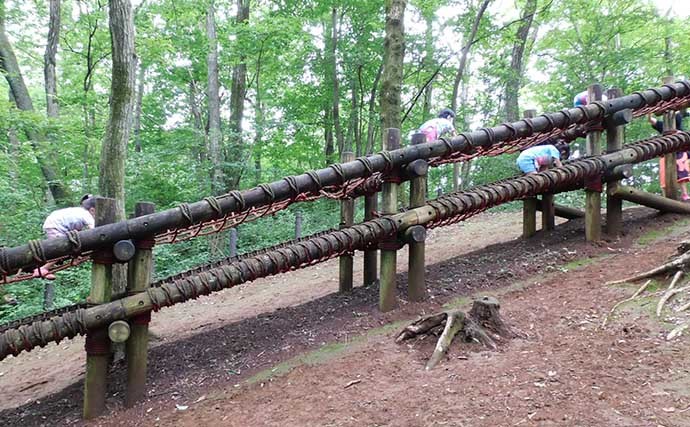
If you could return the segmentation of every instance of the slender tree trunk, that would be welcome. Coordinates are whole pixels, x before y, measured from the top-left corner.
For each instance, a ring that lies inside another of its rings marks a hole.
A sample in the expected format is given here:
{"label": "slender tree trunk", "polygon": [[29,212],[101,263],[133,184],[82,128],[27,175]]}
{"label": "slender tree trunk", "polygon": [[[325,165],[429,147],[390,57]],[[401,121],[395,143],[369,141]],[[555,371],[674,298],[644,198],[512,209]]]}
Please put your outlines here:
{"label": "slender tree trunk", "polygon": [[141,126],[142,106],[144,89],[145,69],[144,65],[139,60],[138,69],[136,99],[134,115],[134,124],[133,128],[135,148],[135,152],[142,152],[141,135]]}
{"label": "slender tree trunk", "polygon": [[[5,26],[5,4],[4,0],[0,0],[0,68],[3,72],[15,100],[18,110],[34,112],[33,104],[22,75],[12,47],[7,36]],[[68,192],[64,185],[60,182],[53,166],[49,160],[48,156],[43,156],[40,149],[40,144],[46,140],[41,133],[28,126],[24,131],[31,142],[40,169],[51,193],[55,201],[59,203],[66,203],[68,199]]]}
{"label": "slender tree trunk", "polygon": [[47,42],[44,57],[44,74],[47,110],[47,116],[53,118],[58,117],[59,111],[57,96],[56,67],[56,55],[58,47],[60,24],[60,0],[49,0],[49,28]]}
{"label": "slender tree trunk", "polygon": [[381,97],[381,103],[382,124],[383,128],[401,128],[401,92],[403,77],[403,64],[405,47],[404,38],[404,14],[406,6],[406,0],[385,0],[386,14],[384,49],[384,63]]}
{"label": "slender tree trunk", "polygon": [[[239,184],[244,167],[242,163],[244,148],[242,130],[244,111],[244,102],[246,94],[246,79],[247,69],[244,60],[244,56],[241,56],[240,63],[233,68],[233,72],[230,105],[230,141],[228,141],[228,149],[226,161],[234,165],[228,169],[225,174],[228,180],[228,190],[237,189]],[[250,7],[250,0],[237,0],[237,8],[236,23],[238,28],[247,25],[249,19]]]}
{"label": "slender tree trunk", "polygon": [[198,91],[196,82],[190,72],[189,90],[188,97],[190,112],[194,130],[197,137],[197,141],[193,147],[192,152],[192,157],[202,165],[207,159],[207,138],[204,128],[202,116],[198,103]]}
{"label": "slender tree trunk", "polygon": [[451,102],[451,107],[457,114],[458,110],[458,98],[459,88],[464,76],[471,47],[474,42],[482,18],[491,0],[482,0],[474,20],[470,33],[463,40],[464,45],[462,49],[460,61],[455,77]]}
{"label": "slender tree trunk", "polygon": [[374,150],[374,143],[379,121],[376,116],[377,114],[376,106],[377,92],[383,69],[383,62],[379,67],[373,83],[368,103],[367,137],[365,151],[366,155],[372,154]]}
{"label": "slender tree trunk", "polygon": [[333,163],[334,159],[334,140],[332,124],[332,106],[327,102],[324,109],[324,128],[325,150],[325,161],[326,165]]}
{"label": "slender tree trunk", "polygon": [[534,16],[537,6],[537,0],[527,0],[522,13],[522,19],[520,25],[517,30],[512,52],[511,63],[508,77],[505,88],[505,119],[509,122],[517,121],[520,115],[518,101],[519,91],[522,83],[523,61],[525,47]]}
{"label": "slender tree trunk", "polygon": [[[109,23],[111,38],[112,64],[112,72],[109,115],[102,145],[100,164],[99,189],[100,195],[115,199],[116,203],[115,220],[125,220],[125,166],[127,147],[132,126],[132,113],[134,100],[135,82],[135,66],[137,62],[134,45],[135,32],[131,5],[129,0],[110,0],[109,15]],[[126,282],[126,266],[124,264],[113,269],[113,295],[120,295],[125,292]]]}
{"label": "slender tree trunk", "polygon": [[208,128],[209,154],[211,162],[211,185],[213,194],[220,194],[224,192],[223,183],[225,182],[222,169],[222,140],[221,136],[219,82],[218,63],[218,52],[214,4],[211,0],[207,11],[206,28],[209,46],[209,50],[207,56],[208,80]]}
{"label": "slender tree trunk", "polygon": [[[434,52],[433,25],[433,10],[432,13],[428,13],[424,18],[426,23],[425,38],[425,56],[423,62],[423,70],[432,70],[433,68],[435,50]],[[431,107],[433,87],[433,81],[428,83],[424,89],[422,114],[423,120],[430,116],[431,111]]]}
{"label": "slender tree trunk", "polygon": [[259,185],[262,181],[262,170],[261,159],[263,140],[263,133],[265,125],[264,107],[263,105],[261,83],[261,71],[263,51],[263,45],[258,54],[257,63],[255,89],[256,96],[255,101],[255,123],[256,129],[254,145],[254,177],[255,185]]}
{"label": "slender tree trunk", "polygon": [[331,11],[331,43],[330,50],[328,54],[329,61],[330,73],[333,80],[331,82],[333,86],[333,126],[335,130],[335,138],[338,144],[338,154],[343,152],[344,139],[343,129],[340,123],[340,84],[338,80],[338,40],[340,33],[338,23],[338,9],[334,7]]}

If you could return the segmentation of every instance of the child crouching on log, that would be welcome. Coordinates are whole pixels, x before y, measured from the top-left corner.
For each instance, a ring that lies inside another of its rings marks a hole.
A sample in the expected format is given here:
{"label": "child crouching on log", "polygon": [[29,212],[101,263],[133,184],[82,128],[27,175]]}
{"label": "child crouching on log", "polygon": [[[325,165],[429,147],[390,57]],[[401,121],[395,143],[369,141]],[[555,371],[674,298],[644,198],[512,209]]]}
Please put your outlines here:
{"label": "child crouching on log", "polygon": [[561,159],[568,159],[570,152],[569,145],[562,141],[558,141],[553,144],[539,145],[531,147],[521,152],[517,160],[517,165],[522,172],[526,174],[534,174],[548,169],[552,164],[558,167],[562,167]]}

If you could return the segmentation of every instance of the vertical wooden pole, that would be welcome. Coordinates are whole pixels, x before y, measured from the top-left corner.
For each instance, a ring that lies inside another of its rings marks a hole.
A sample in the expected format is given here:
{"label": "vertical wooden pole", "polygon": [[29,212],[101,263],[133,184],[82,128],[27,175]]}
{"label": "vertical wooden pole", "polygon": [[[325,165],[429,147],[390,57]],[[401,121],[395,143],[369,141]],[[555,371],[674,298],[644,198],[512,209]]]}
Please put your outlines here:
{"label": "vertical wooden pole", "polygon": [[233,227],[229,229],[229,256],[234,258],[237,254],[238,234],[237,229]]}
{"label": "vertical wooden pole", "polygon": [[453,187],[453,192],[455,192],[459,191],[459,185],[460,167],[460,163],[455,162],[457,163],[453,163],[453,183],[452,181]]}
{"label": "vertical wooden pole", "polygon": [[[130,407],[139,401],[143,400],[146,396],[148,333],[150,318],[150,312],[131,318],[130,335],[126,343],[127,377],[127,387],[125,399],[125,406]],[[131,295],[146,291],[152,279],[152,248],[154,243],[153,236],[148,240],[135,240],[136,252],[128,267],[127,294]],[[135,218],[154,213],[156,205],[146,202],[140,202],[135,205]],[[230,236],[232,241],[233,231],[236,239],[236,230],[232,227]]]}
{"label": "vertical wooden pole", "polygon": [[[394,240],[387,242],[382,242],[381,251],[380,284],[379,309],[384,312],[392,310],[397,306],[396,295],[397,251]],[[397,200],[398,184],[395,182],[389,181],[384,183],[382,191],[382,214],[389,215],[397,213]],[[383,132],[383,141],[384,149],[388,151],[394,150],[400,148],[400,142],[401,134],[399,129],[391,128],[386,128]],[[397,173],[396,170],[391,173]]]}
{"label": "vertical wooden pole", "polygon": [[[408,297],[410,301],[420,301],[426,298],[425,271],[425,242],[410,241],[409,246],[408,271]],[[427,175],[414,178],[410,181],[410,208],[415,208],[425,205],[426,201],[426,197]],[[426,136],[422,133],[417,133],[412,136],[411,144],[414,145],[426,142]]]}
{"label": "vertical wooden pole", "polygon": [[[378,279],[378,249],[374,248],[375,249],[369,249],[364,251],[363,262],[363,282],[364,286],[374,285]],[[375,218],[375,214],[378,208],[378,193],[365,196],[365,210],[364,217],[365,221],[370,220]]]}
{"label": "vertical wooden pole", "polygon": [[[601,240],[601,189],[596,187],[601,185],[600,181],[595,185],[590,185],[585,189],[586,195],[585,224],[586,241],[597,241]],[[587,133],[586,146],[586,155],[601,155],[601,131],[595,130]],[[591,103],[602,100],[602,86],[598,84],[593,84],[588,87],[588,102]]]}
{"label": "vertical wooden pole", "polygon": [[[622,230],[622,199],[612,196],[619,184],[619,181],[612,181],[607,183],[606,210],[606,231],[609,236],[616,236],[620,234]],[[624,126],[617,126],[613,123],[609,123],[606,128],[607,152],[611,153],[621,149],[624,141]],[[618,88],[612,88],[607,91],[608,100],[618,98],[622,96],[622,90]]]}
{"label": "vertical wooden pole", "polygon": [[555,229],[555,211],[554,194],[543,194],[541,200],[541,208],[542,226],[542,230],[551,230]]}
{"label": "vertical wooden pole", "polygon": [[44,291],[43,294],[44,301],[43,302],[43,309],[46,311],[51,311],[54,307],[54,295],[55,291],[53,282],[49,280],[43,280]]}
{"label": "vertical wooden pole", "polygon": [[[679,185],[677,181],[676,156],[676,153],[667,153],[664,157],[665,174],[663,178],[665,184],[664,189],[664,196],[674,200],[679,200]],[[666,132],[672,131],[676,129],[675,122],[675,111],[667,111],[663,117],[663,131]],[[671,84],[675,81],[673,76],[668,76],[663,79],[663,84]]]}
{"label": "vertical wooden pole", "polygon": [[[350,292],[353,287],[353,253],[347,253],[339,257],[339,292],[343,293]],[[340,202],[340,229],[351,226],[354,225],[354,221],[355,199],[345,199]],[[355,157],[354,153],[350,151],[345,151],[341,153],[341,161],[344,163],[353,161]]]}
{"label": "vertical wooden pole", "polygon": [[295,239],[300,239],[302,236],[302,229],[303,215],[301,211],[297,211],[295,214]]}
{"label": "vertical wooden pole", "polygon": [[[523,199],[523,229],[522,238],[528,238],[534,236],[536,233],[536,223],[537,201],[536,197],[531,197]],[[536,110],[525,110],[523,114],[523,118],[533,118],[536,114]]]}
{"label": "vertical wooden pole", "polygon": [[[105,406],[108,366],[110,354],[110,342],[105,328],[100,330],[88,332],[86,336],[86,370],[84,384],[83,418],[88,419],[95,418],[103,413]],[[110,301],[112,286],[112,250],[106,250],[94,253],[92,266],[90,294],[87,301],[92,304],[102,304]],[[96,215],[95,222],[96,226],[108,224],[115,221],[116,207],[116,199],[97,197],[96,202]]]}

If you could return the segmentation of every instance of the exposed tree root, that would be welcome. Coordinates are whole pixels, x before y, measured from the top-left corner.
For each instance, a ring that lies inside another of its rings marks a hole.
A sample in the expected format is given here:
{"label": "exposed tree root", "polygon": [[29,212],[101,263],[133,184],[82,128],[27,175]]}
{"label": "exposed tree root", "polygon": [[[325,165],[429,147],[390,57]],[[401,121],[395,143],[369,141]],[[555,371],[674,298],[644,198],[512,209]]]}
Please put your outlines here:
{"label": "exposed tree root", "polygon": [[651,282],[651,280],[647,280],[632,296],[621,301],[614,305],[608,314],[603,319],[601,327],[604,328],[606,325],[610,316],[612,316],[615,310],[621,305],[625,303],[633,300],[637,298],[647,287]]}
{"label": "exposed tree root", "polygon": [[628,282],[634,282],[639,280],[653,278],[653,277],[671,272],[676,272],[680,270],[684,270],[690,267],[690,252],[682,254],[676,258],[660,266],[648,271],[624,279],[608,282],[605,285],[611,285],[620,284]]}
{"label": "exposed tree root", "polygon": [[426,365],[426,370],[432,369],[443,359],[456,335],[460,334],[465,342],[477,342],[492,349],[497,349],[497,341],[510,339],[517,335],[512,329],[505,324],[499,314],[500,304],[494,297],[485,297],[475,301],[469,313],[457,310],[447,311],[422,318],[409,325],[400,332],[395,341],[398,343],[411,338],[432,335],[437,335],[439,330],[443,330],[438,340],[434,351]]}
{"label": "exposed tree root", "polygon": [[[657,276],[673,274],[673,277],[667,289],[662,294],[656,308],[656,316],[660,317],[665,304],[672,298],[679,293],[685,292],[690,290],[690,286],[685,286],[677,289],[676,286],[683,276],[686,271],[690,270],[690,240],[682,243],[678,246],[678,255],[671,258],[671,260],[658,267],[624,279],[608,282],[605,284],[610,285],[633,282],[643,279],[650,279],[643,285],[630,297],[617,303],[605,317],[602,323],[602,328],[606,326],[608,319],[621,304],[631,301],[639,297],[649,284],[652,278]],[[683,324],[676,328],[667,335],[667,339],[672,339],[681,334],[683,330],[690,326],[690,322],[687,324]],[[674,309],[677,313],[690,307],[690,302],[680,307]]]}

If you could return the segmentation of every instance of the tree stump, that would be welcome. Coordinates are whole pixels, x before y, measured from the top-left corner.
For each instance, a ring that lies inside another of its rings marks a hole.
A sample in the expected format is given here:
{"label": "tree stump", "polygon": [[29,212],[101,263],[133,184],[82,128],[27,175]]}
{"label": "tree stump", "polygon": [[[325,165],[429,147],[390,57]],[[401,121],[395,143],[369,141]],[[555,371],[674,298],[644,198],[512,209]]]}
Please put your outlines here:
{"label": "tree stump", "polygon": [[396,343],[416,337],[440,334],[434,351],[427,363],[425,369],[430,370],[438,364],[447,352],[455,336],[459,334],[465,342],[476,342],[495,350],[498,342],[514,338],[517,334],[504,322],[499,313],[500,307],[498,300],[492,297],[484,297],[479,300],[475,300],[469,314],[459,310],[452,310],[424,317],[414,322],[403,329],[396,338]]}

